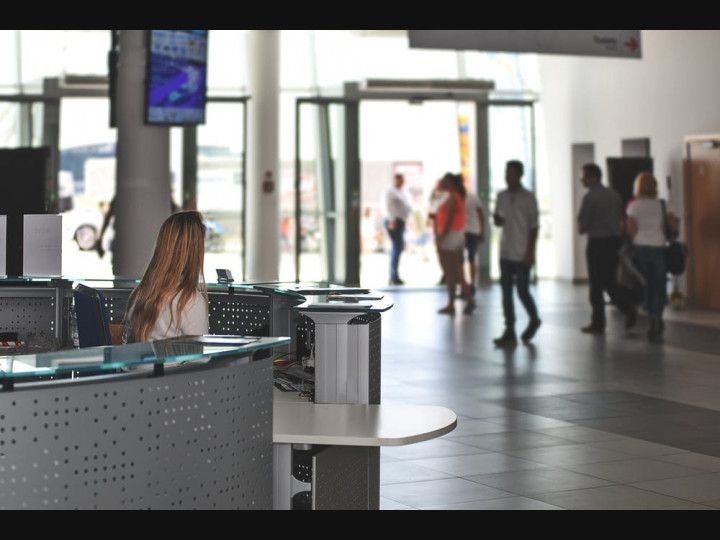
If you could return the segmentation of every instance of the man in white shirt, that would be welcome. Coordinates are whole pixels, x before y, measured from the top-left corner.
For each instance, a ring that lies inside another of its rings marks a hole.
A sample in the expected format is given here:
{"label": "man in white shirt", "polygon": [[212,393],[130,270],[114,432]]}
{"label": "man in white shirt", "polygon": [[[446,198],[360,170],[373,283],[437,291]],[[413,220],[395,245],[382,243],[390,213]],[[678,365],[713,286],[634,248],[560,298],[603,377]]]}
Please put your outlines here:
{"label": "man in white shirt", "polygon": [[404,178],[402,174],[395,174],[393,184],[385,191],[385,225],[392,244],[390,263],[390,285],[401,285],[405,283],[399,278],[398,269],[400,256],[404,248],[404,234],[406,221],[411,211],[411,205],[406,195],[402,190],[404,183]]}
{"label": "man in white shirt", "polygon": [[526,342],[532,339],[541,323],[535,303],[529,291],[529,278],[530,270],[535,261],[535,249],[539,226],[539,214],[537,201],[533,193],[525,189],[520,182],[524,171],[522,162],[513,160],[506,163],[506,182],[509,188],[498,194],[494,215],[494,224],[503,228],[500,251],[501,280],[504,312],[506,329],[502,336],[493,341],[499,346],[511,346],[517,343],[514,327],[515,323],[513,292],[513,285],[516,285],[520,299],[530,319],[528,324],[521,337]]}
{"label": "man in white shirt", "polygon": [[478,196],[471,192],[467,192],[465,199],[465,244],[469,266],[469,272],[471,293],[475,294],[475,288],[477,268],[477,255],[479,244],[484,241],[484,211],[482,202]]}

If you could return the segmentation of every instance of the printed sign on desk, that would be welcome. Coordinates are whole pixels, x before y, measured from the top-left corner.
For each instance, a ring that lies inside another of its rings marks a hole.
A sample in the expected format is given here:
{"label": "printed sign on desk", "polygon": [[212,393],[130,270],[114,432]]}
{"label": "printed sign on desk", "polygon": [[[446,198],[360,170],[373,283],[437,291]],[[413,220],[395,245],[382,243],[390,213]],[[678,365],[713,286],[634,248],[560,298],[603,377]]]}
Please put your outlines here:
{"label": "printed sign on desk", "polygon": [[0,218],[0,276],[4,277],[7,275],[6,264],[7,238],[7,216],[3,215]]}
{"label": "printed sign on desk", "polygon": [[61,275],[62,255],[62,217],[58,215],[38,214],[40,215],[24,215],[23,238],[23,276],[42,276],[53,277]]}

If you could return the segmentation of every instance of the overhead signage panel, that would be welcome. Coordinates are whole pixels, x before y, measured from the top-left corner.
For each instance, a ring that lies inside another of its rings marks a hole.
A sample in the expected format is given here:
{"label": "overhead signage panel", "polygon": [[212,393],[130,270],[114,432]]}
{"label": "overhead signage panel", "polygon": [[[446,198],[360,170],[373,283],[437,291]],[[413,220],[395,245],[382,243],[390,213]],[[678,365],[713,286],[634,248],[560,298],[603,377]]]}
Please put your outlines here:
{"label": "overhead signage panel", "polygon": [[509,52],[520,52],[575,55],[604,56],[627,58],[641,58],[641,43],[640,30],[408,30],[410,48],[423,48]]}

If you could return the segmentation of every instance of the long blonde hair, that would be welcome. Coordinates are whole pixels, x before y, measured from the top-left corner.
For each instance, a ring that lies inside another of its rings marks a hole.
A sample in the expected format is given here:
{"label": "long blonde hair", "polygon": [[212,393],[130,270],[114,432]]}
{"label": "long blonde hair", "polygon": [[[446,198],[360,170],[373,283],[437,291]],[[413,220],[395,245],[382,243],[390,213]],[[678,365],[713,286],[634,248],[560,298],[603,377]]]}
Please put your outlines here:
{"label": "long blonde hair", "polygon": [[657,181],[651,172],[647,171],[643,171],[637,175],[634,184],[634,193],[637,198],[655,198],[658,194],[658,185]]}
{"label": "long blonde hair", "polygon": [[[204,236],[205,230],[200,213],[195,211],[186,211],[173,214],[162,225],[157,238],[154,253],[139,285],[130,295],[124,323],[129,327],[128,342],[147,341],[163,307],[170,303],[177,296],[176,309],[170,313],[170,326],[176,321],[176,325],[180,325],[181,313],[199,289],[206,303],[208,299],[203,270],[204,252]],[[131,312],[130,321],[126,319]]]}

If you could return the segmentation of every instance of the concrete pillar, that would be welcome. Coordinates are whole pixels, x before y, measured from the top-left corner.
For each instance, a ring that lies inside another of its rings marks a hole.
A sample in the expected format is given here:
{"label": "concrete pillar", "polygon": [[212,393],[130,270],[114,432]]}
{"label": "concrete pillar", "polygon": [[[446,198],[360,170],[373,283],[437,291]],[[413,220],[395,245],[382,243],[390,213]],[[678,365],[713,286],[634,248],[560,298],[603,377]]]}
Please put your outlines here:
{"label": "concrete pillar", "polygon": [[171,196],[169,150],[169,127],[144,125],[146,50],[146,30],[121,30],[116,102],[117,126],[115,221],[115,234],[113,258],[113,273],[117,276],[141,277],[152,255],[156,238],[161,225],[171,212],[170,202]]}
{"label": "concrete pillar", "polygon": [[280,36],[277,30],[247,31],[247,44],[250,99],[248,103],[247,196],[247,232],[246,236],[247,270],[247,280],[277,280],[279,273],[280,238],[279,223],[280,219],[279,202],[279,64]]}

